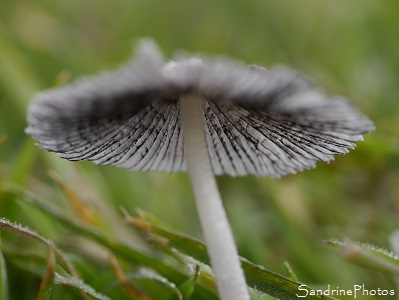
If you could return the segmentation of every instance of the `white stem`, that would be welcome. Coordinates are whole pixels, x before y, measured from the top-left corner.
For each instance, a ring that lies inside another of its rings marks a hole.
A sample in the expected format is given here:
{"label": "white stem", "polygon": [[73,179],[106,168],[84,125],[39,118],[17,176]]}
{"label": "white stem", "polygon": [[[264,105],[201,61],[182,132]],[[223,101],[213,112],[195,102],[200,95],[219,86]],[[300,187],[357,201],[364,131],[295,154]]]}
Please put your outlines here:
{"label": "white stem", "polygon": [[205,134],[204,105],[204,99],[200,95],[194,94],[189,94],[180,97],[180,115],[181,115],[185,157],[191,182],[193,189],[200,220],[207,247],[214,273],[220,297],[223,300],[250,300],[249,294],[240,262],[237,250],[217,186],[213,172],[209,155]]}

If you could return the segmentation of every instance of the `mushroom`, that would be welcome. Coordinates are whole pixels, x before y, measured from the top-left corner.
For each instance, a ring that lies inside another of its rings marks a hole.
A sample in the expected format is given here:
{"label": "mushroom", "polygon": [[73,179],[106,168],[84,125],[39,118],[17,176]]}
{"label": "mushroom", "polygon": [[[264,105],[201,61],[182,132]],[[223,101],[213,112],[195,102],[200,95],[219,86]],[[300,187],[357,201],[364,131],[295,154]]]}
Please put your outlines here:
{"label": "mushroom", "polygon": [[193,188],[202,228],[221,300],[241,300],[250,299],[233,236],[222,203],[214,175],[244,176],[248,175],[277,177],[314,167],[318,161],[330,162],[335,155],[347,153],[362,138],[362,134],[373,130],[373,123],[354,108],[343,97],[328,97],[322,90],[318,89],[303,75],[284,67],[279,67],[269,71],[257,66],[248,67],[238,62],[222,58],[196,57],[179,57],[165,64],[155,44],[149,40],[139,42],[135,59],[115,72],[84,78],[74,83],[38,94],[30,107],[26,132],[38,140],[39,146],[71,161],[85,160],[104,165],[112,165],[139,171],[188,171]]}

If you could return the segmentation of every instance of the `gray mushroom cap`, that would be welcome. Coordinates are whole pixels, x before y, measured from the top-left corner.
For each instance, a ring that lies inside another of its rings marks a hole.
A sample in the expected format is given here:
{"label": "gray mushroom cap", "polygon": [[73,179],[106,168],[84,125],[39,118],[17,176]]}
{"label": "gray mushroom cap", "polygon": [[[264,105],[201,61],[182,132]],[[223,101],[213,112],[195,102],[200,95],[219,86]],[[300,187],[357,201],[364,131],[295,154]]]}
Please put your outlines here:
{"label": "gray mushroom cap", "polygon": [[173,172],[186,170],[178,102],[180,95],[196,92],[205,98],[204,110],[206,138],[213,169],[216,175],[227,174],[233,176],[255,175],[277,177],[314,167],[318,161],[330,162],[336,154],[343,154],[355,147],[355,143],[362,139],[361,135],[374,129],[373,123],[341,97],[329,97],[321,90],[314,87],[306,77],[290,69],[279,67],[267,72],[222,58],[181,58],[165,63],[157,47],[149,39],[139,43],[135,58],[125,66],[114,72],[84,78],[74,83],[38,94],[29,108],[27,133],[38,139],[38,145],[46,150],[58,153],[60,157],[75,161],[88,160],[97,164],[110,165],[141,171],[160,171]]}

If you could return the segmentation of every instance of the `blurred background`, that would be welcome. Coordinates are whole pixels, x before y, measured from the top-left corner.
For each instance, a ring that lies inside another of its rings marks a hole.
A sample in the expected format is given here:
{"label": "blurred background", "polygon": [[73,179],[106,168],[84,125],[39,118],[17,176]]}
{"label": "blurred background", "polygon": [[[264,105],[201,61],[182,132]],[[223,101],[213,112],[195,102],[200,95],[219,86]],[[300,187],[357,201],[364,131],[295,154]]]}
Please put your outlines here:
{"label": "blurred background", "polygon": [[[192,193],[186,174],[138,173],[112,167],[96,166],[86,162],[71,163],[36,147],[34,140],[25,134],[27,108],[35,93],[87,75],[117,67],[130,58],[135,43],[142,37],[153,37],[168,58],[177,50],[226,56],[267,67],[281,63],[297,69],[311,77],[329,93],[343,95],[375,122],[376,131],[366,135],[355,150],[329,164],[320,163],[316,169],[278,179],[246,177],[240,178],[219,177],[218,181],[241,256],[284,275],[284,261],[288,261],[301,281],[315,287],[337,286],[346,287],[364,283],[370,289],[397,289],[392,275],[352,265],[321,241],[333,238],[371,243],[391,250],[390,237],[398,229],[399,198],[399,0],[301,0],[246,0],[159,1],[151,0],[84,0],[80,1],[62,0],[0,0],[0,182],[13,182],[75,215],[74,208],[59,186],[60,182],[70,188],[106,221],[93,225],[108,234],[127,240],[140,250],[146,248],[146,241],[133,230],[127,229],[119,208],[123,207],[132,214],[140,208],[158,217],[180,232],[202,239]],[[65,228],[42,212],[23,202],[19,202],[0,190],[0,216],[29,227],[53,241],[64,251],[73,253],[70,241],[77,241],[74,232]],[[41,280],[8,262],[11,299],[33,299]],[[41,248],[33,242],[17,234],[3,232],[2,243],[12,249]],[[90,274],[89,267],[80,261],[80,272]],[[21,281],[26,288],[21,292]],[[95,279],[85,278],[91,284]]]}

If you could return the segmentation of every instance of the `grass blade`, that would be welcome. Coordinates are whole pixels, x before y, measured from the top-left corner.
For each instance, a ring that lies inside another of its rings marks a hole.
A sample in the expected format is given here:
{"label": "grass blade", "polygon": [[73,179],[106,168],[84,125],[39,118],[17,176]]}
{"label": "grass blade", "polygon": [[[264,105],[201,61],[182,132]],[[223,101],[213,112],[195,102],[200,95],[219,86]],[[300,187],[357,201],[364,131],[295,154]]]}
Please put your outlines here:
{"label": "grass blade", "polygon": [[59,284],[67,285],[78,289],[85,294],[89,295],[95,298],[95,299],[104,300],[109,300],[111,299],[107,296],[97,292],[95,289],[85,283],[80,279],[72,276],[70,275],[64,270],[60,267],[58,267],[56,272],[55,274],[54,283]]}
{"label": "grass blade", "polygon": [[53,242],[41,236],[37,233],[33,231],[26,227],[24,227],[18,224],[13,223],[3,218],[0,218],[0,229],[12,232],[16,232],[23,235],[27,236],[30,238],[35,239],[44,244],[50,249],[51,248],[64,264],[67,268],[70,273],[77,277],[77,273],[74,268],[59,250],[54,246]]}
{"label": "grass blade", "polygon": [[149,300],[149,298],[135,286],[130,282],[119,263],[115,257],[111,257],[111,263],[115,274],[121,284],[126,292],[128,294],[134,299],[145,300]]}
{"label": "grass blade", "polygon": [[[5,252],[11,263],[21,269],[36,275],[43,278],[46,277],[45,275],[48,263],[44,258],[30,253],[24,253],[21,251],[15,252],[15,249],[9,250]],[[70,275],[59,264],[55,264],[53,283],[56,284],[65,285],[76,288],[81,292],[85,299],[91,299],[86,295],[102,300],[108,300],[110,298],[98,292],[93,288],[85,283],[80,279]]]}
{"label": "grass blade", "polygon": [[174,299],[181,300],[183,300],[183,297],[180,291],[174,283],[169,281],[168,279],[162,276],[156,272],[150,269],[146,268],[141,268],[136,271],[130,274],[130,278],[134,278],[136,282],[137,281],[149,281],[153,283],[156,283],[167,289],[169,291],[174,295]]}
{"label": "grass blade", "polygon": [[288,275],[288,279],[289,278],[295,281],[299,281],[299,280],[297,276],[293,270],[290,264],[288,263],[290,262],[285,261],[284,264],[284,266]]}
{"label": "grass blade", "polygon": [[48,258],[46,274],[42,280],[37,298],[37,300],[49,300],[51,296],[52,287],[54,282],[55,272],[55,255],[53,247],[49,247],[48,250]]}
{"label": "grass blade", "polygon": [[5,261],[2,251],[1,234],[0,232],[0,300],[9,300],[8,289],[8,279]]}
{"label": "grass blade", "polygon": [[198,277],[200,273],[200,265],[191,263],[190,265],[189,274],[194,275],[184,282],[179,286],[179,290],[181,291],[184,300],[189,299],[192,295],[195,289]]}
{"label": "grass blade", "polygon": [[394,253],[367,243],[357,243],[348,239],[343,241],[333,240],[326,241],[327,244],[340,250],[340,252],[345,259],[355,264],[372,269],[384,272],[399,274],[399,257]]}

